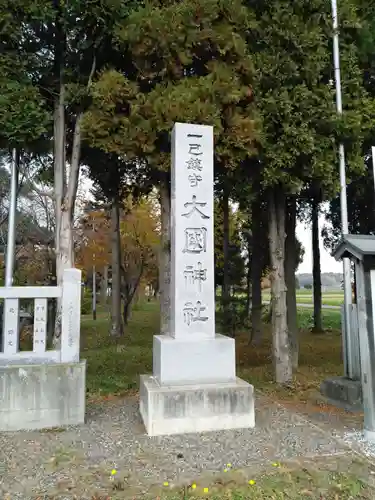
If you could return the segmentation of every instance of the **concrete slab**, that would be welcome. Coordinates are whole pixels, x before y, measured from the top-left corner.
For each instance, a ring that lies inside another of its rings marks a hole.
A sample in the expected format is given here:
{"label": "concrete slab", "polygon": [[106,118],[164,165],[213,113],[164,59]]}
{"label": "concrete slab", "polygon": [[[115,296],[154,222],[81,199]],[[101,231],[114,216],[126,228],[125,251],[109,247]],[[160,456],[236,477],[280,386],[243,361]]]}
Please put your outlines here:
{"label": "concrete slab", "polygon": [[26,429],[37,429],[59,427],[84,423],[85,414],[85,387],[86,361],[76,363],[36,364],[0,366],[0,431],[14,431]]}
{"label": "concrete slab", "polygon": [[251,428],[255,426],[254,405],[254,395],[253,386],[238,378],[233,382],[209,384],[201,384],[182,386],[161,386],[153,376],[142,375],[140,382],[140,412],[148,435],[153,436],[231,429]]}

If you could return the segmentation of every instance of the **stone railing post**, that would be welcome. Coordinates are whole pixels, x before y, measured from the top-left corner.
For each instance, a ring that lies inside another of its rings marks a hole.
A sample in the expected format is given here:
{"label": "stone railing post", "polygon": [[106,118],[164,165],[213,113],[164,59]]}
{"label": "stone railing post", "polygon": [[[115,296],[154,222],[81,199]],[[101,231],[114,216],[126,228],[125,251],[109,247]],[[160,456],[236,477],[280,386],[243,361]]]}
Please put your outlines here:
{"label": "stone railing post", "polygon": [[77,269],[66,269],[63,274],[62,295],[62,319],[61,342],[61,362],[78,362],[80,351],[80,332],[81,310],[81,271]]}

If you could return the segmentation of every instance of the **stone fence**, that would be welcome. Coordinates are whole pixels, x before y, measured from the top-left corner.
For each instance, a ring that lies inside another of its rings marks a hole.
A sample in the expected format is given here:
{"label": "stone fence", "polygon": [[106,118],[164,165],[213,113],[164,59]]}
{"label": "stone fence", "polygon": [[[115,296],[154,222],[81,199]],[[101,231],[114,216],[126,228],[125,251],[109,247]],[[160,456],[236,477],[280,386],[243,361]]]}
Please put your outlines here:
{"label": "stone fence", "polygon": [[[77,269],[68,269],[64,271],[62,286],[28,286],[0,287],[0,299],[4,299],[3,326],[3,349],[0,353],[0,365],[7,365],[17,363],[21,364],[64,363],[79,362],[81,290],[81,271]],[[20,299],[34,299],[33,346],[33,351],[19,351],[19,341]],[[47,350],[47,323],[48,299],[61,299],[62,303],[61,330],[61,348],[57,350]]]}
{"label": "stone fence", "polygon": [[[63,275],[62,286],[0,287],[0,299],[4,299],[3,330],[3,348],[0,354],[0,431],[14,431],[24,429],[38,429],[80,424],[85,420],[85,384],[86,362],[79,359],[80,351],[81,281],[81,271],[74,269],[66,269]],[[32,351],[19,351],[20,299],[34,299],[33,345]],[[47,330],[48,302],[52,299],[59,299],[61,303],[61,344],[60,349],[47,349]]]}

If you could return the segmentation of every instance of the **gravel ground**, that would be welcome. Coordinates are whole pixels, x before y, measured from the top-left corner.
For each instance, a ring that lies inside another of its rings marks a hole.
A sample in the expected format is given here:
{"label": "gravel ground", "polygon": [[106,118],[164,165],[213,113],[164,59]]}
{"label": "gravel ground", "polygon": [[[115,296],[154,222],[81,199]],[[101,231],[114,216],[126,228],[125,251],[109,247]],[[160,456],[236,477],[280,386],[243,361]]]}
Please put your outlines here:
{"label": "gravel ground", "polygon": [[[370,441],[364,437],[363,426],[364,417],[363,412],[357,410],[352,412],[326,403],[317,405],[306,404],[297,402],[293,404],[293,408],[304,418],[311,424],[316,426],[342,443],[356,453],[366,457],[375,467],[375,442]],[[317,401],[321,403],[325,399],[317,397]]]}
{"label": "gravel ground", "polygon": [[[56,431],[7,433],[0,434],[0,498],[22,499],[41,498],[70,498],[89,499],[96,495],[107,495],[115,490],[125,488],[129,496],[140,494],[167,481],[171,484],[185,483],[205,474],[221,472],[228,462],[236,469],[249,469],[254,471],[272,461],[306,457],[339,455],[347,453],[347,448],[329,433],[308,422],[304,417],[274,403],[262,396],[256,396],[256,427],[251,429],[150,438],[146,436],[138,411],[138,401],[134,398],[89,405],[87,409],[87,420],[84,425]],[[111,471],[114,467],[118,471],[114,480],[111,476]]]}
{"label": "gravel ground", "polygon": [[368,458],[374,462],[375,460],[375,442],[368,441],[364,436],[364,432],[357,430],[353,430],[353,431],[342,434],[344,435],[336,434],[338,438],[343,440],[347,445]]}

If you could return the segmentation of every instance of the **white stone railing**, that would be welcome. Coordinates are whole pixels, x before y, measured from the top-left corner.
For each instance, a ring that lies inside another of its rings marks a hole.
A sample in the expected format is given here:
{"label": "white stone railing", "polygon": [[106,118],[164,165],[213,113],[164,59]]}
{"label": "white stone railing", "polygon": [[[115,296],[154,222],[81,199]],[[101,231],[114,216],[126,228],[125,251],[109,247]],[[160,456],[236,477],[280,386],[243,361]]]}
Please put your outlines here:
{"label": "white stone railing", "polygon": [[[62,286],[42,286],[0,287],[0,298],[4,299],[3,322],[3,349],[0,353],[0,365],[20,363],[51,363],[78,362],[80,349],[81,284],[81,271],[77,269],[68,269],[64,271]],[[20,314],[19,299],[34,299],[33,351],[19,351],[19,318]],[[59,299],[62,298],[61,339],[61,348],[57,350],[47,350],[47,333],[48,299]]]}

